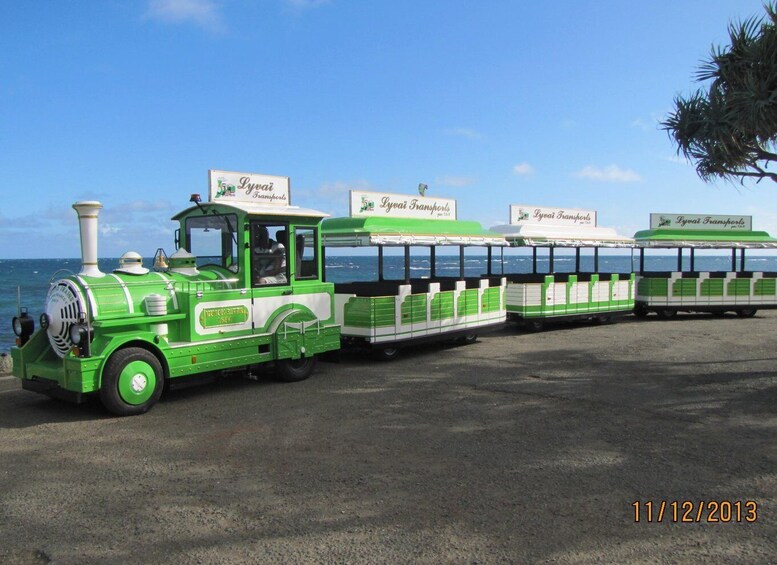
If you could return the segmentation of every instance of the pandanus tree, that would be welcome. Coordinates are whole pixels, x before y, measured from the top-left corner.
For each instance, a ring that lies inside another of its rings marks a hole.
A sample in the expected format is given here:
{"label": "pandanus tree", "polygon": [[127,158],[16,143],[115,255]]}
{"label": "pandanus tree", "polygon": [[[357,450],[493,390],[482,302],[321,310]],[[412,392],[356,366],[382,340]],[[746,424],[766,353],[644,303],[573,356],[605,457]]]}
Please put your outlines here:
{"label": "pandanus tree", "polygon": [[661,124],[676,144],[678,151],[695,164],[698,175],[706,182],[718,179],[743,182],[748,179],[777,181],[777,60],[777,4],[771,3],[765,6],[766,15],[729,24],[730,45],[713,47],[710,57],[697,69],[696,80],[706,85],[687,97],[677,96],[674,101],[675,109]]}

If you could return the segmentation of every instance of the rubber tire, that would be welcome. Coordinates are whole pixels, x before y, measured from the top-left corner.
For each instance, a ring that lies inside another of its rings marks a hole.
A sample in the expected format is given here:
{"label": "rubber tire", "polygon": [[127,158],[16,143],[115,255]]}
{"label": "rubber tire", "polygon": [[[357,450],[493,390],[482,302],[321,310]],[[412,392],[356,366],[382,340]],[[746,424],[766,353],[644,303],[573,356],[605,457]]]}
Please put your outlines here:
{"label": "rubber tire", "polygon": [[736,311],[737,316],[743,318],[751,318],[755,316],[757,312],[757,309],[741,309]]}
{"label": "rubber tire", "polygon": [[541,320],[528,320],[524,322],[526,328],[530,331],[535,332],[539,332],[545,329],[544,322]]}
{"label": "rubber tire", "polygon": [[472,344],[476,342],[478,338],[478,334],[474,333],[468,333],[461,337],[461,343],[468,345],[468,344]]}
{"label": "rubber tire", "polygon": [[596,324],[601,325],[606,325],[611,324],[613,320],[612,316],[606,315],[602,315],[600,316],[596,316],[594,319]]}
{"label": "rubber tire", "polygon": [[635,305],[634,311],[634,315],[638,318],[644,318],[648,316],[649,312],[649,310],[644,306],[640,304],[641,305]]}
{"label": "rubber tire", "polygon": [[289,359],[280,360],[276,362],[276,372],[278,380],[285,382],[297,382],[302,381],[311,376],[317,364],[317,356],[303,357],[295,360]]}
{"label": "rubber tire", "polygon": [[[128,416],[141,414],[146,412],[160,399],[164,386],[164,374],[161,363],[157,357],[146,349],[135,347],[128,347],[114,352],[108,360],[103,371],[101,386],[99,392],[101,402],[108,411],[119,416]],[[124,373],[124,381],[122,381],[122,375],[127,367],[133,363],[139,363],[135,366],[143,369],[143,364],[153,371],[155,381],[153,390],[146,399],[136,404],[128,402],[122,397],[121,388],[130,385],[126,381],[128,375]]]}
{"label": "rubber tire", "polygon": [[676,310],[671,309],[669,310],[658,310],[657,312],[658,316],[662,319],[667,320],[674,318],[677,314]]}
{"label": "rubber tire", "polygon": [[396,347],[380,347],[372,350],[372,358],[377,361],[386,362],[391,361],[395,359],[399,356],[400,348]]}

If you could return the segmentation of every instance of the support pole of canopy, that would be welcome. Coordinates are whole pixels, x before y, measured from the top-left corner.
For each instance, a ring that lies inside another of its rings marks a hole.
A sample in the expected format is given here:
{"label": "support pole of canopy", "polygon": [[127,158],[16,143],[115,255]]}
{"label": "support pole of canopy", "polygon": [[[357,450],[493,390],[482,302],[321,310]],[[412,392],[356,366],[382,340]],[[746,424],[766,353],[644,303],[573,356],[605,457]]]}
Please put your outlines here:
{"label": "support pole of canopy", "polygon": [[677,267],[677,271],[680,272],[682,271],[682,247],[678,247]]}
{"label": "support pole of canopy", "polygon": [[593,272],[598,274],[599,270],[599,248],[595,246],[594,251],[594,265]]}
{"label": "support pole of canopy", "polygon": [[407,285],[410,281],[410,246],[405,244],[404,249],[404,268],[405,274],[404,278]]}
{"label": "support pole of canopy", "polygon": [[641,275],[645,270],[644,266],[645,264],[644,257],[645,253],[645,249],[644,248],[640,248],[639,253],[639,271]]}
{"label": "support pole of canopy", "polygon": [[737,262],[736,257],[736,248],[732,248],[731,263],[731,269],[732,271],[736,271],[736,266]]}
{"label": "support pole of canopy", "polygon": [[537,273],[537,247],[533,247],[532,250],[532,273],[535,274]]}
{"label": "support pole of canopy", "polygon": [[492,248],[491,246],[487,246],[487,275],[490,276],[492,275]]}
{"label": "support pole of canopy", "polygon": [[460,252],[459,256],[460,262],[460,278],[463,279],[465,278],[465,268],[464,249],[464,245],[460,246]]}
{"label": "support pole of canopy", "polygon": [[576,247],[575,249],[576,253],[575,262],[575,272],[578,273],[580,272],[580,247]]}
{"label": "support pole of canopy", "polygon": [[693,272],[695,271],[695,248],[691,247],[693,248],[690,248],[690,271]]}
{"label": "support pole of canopy", "polygon": [[549,269],[548,273],[553,275],[554,271],[554,247],[552,246],[550,247],[549,248]]}
{"label": "support pole of canopy", "polygon": [[322,244],[321,249],[321,273],[322,281],[325,282],[326,280],[326,249]]}
{"label": "support pole of canopy", "polygon": [[430,257],[431,269],[430,276],[433,280],[436,276],[436,246],[432,245],[430,248]]}
{"label": "support pole of canopy", "polygon": [[504,247],[500,247],[500,274],[504,276]]}
{"label": "support pole of canopy", "polygon": [[378,245],[378,277],[379,281],[384,281],[384,250],[382,245]]}
{"label": "support pole of canopy", "polygon": [[741,256],[740,271],[745,271],[745,248],[742,248],[741,251]]}

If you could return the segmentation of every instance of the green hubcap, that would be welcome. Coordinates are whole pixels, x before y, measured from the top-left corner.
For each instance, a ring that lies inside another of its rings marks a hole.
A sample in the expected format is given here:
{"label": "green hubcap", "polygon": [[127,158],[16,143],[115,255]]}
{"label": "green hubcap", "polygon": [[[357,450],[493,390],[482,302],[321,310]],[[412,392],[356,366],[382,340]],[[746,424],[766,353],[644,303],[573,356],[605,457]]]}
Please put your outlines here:
{"label": "green hubcap", "polygon": [[119,377],[118,384],[119,395],[124,402],[133,405],[139,405],[147,401],[152,395],[156,387],[156,376],[153,368],[147,363],[143,361],[133,361],[124,368]]}

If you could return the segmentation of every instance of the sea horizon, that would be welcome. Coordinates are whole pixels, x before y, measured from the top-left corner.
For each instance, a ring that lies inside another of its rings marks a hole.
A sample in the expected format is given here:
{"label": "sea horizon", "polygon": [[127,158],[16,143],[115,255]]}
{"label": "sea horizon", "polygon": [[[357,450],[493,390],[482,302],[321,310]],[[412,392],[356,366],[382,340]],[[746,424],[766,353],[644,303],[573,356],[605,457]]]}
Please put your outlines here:
{"label": "sea horizon", "polygon": [[[81,258],[70,258],[22,259],[0,259],[0,352],[7,352],[15,342],[11,321],[17,315],[19,307],[26,308],[36,323],[45,306],[45,301],[51,282],[68,274],[75,274],[81,269]],[[377,280],[377,255],[340,255],[326,254],[326,280],[336,283],[355,281]],[[628,272],[637,266],[637,255],[622,253],[618,255],[599,255],[599,272]],[[504,273],[523,273],[532,271],[532,255],[509,253],[504,255]],[[731,262],[730,254],[696,256],[696,270],[730,270]],[[457,276],[459,272],[459,255],[437,254],[435,271],[442,276]],[[465,258],[465,276],[479,276],[487,271],[486,255],[482,253],[466,253]],[[389,279],[401,280],[404,276],[404,259],[402,255],[387,254],[384,259],[384,274]],[[777,271],[777,257],[748,256],[746,266],[748,270],[763,271]],[[429,254],[411,256],[411,270],[413,279],[431,276]],[[676,254],[650,256],[650,270],[674,271],[677,266]],[[554,258],[555,272],[573,272],[575,268],[575,255],[564,254]],[[102,258],[97,261],[101,271],[108,273],[118,268],[119,258]],[[593,256],[587,253],[581,257],[581,272],[593,272]],[[539,273],[548,271],[548,257],[539,255],[537,263]],[[501,274],[499,255],[494,253],[493,274]],[[152,257],[144,259],[145,266],[151,268]],[[683,268],[689,268],[687,256]]]}

